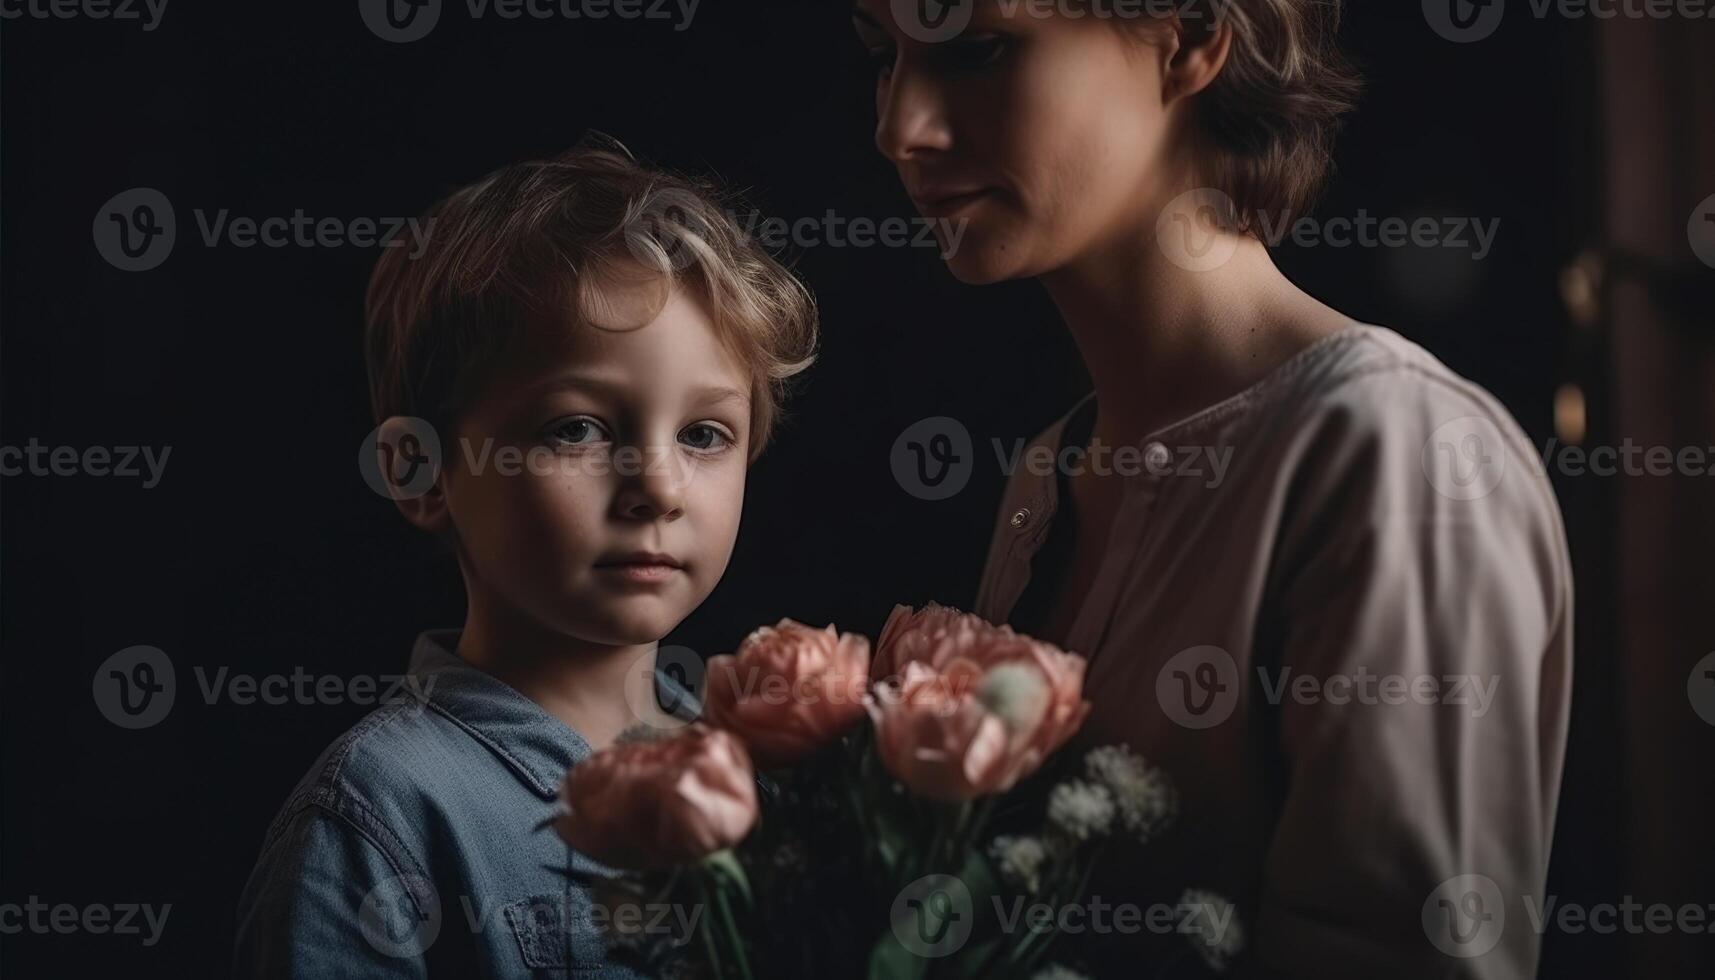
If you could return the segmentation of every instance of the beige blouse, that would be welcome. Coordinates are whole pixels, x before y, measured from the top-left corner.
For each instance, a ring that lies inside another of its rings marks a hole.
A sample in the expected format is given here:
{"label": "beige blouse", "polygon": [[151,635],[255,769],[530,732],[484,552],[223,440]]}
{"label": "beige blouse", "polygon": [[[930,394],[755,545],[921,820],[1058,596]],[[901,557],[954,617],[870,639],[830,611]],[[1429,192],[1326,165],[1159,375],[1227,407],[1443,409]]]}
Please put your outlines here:
{"label": "beige blouse", "polygon": [[[1089,657],[1085,693],[1094,706],[1077,745],[1126,743],[1170,774],[1182,798],[1175,828],[1146,847],[1120,843],[1090,883],[1083,933],[1067,949],[1086,951],[1097,976],[1150,976],[1158,954],[1181,956],[1186,936],[1164,935],[1148,916],[1116,918],[1115,908],[1177,902],[1185,887],[1207,888],[1235,899],[1246,936],[1245,975],[1378,978],[1533,977],[1541,938],[1530,913],[1541,912],[1570,702],[1573,586],[1561,517],[1549,483],[1523,432],[1496,399],[1393,331],[1358,323],[1316,342],[1246,390],[1090,464],[1129,474],[1095,584],[1077,614],[1065,646]],[[974,611],[998,623],[1012,621],[1062,494],[1049,455],[1094,407],[1093,394],[1041,434],[1019,458],[1005,490]],[[1106,904],[1106,930],[1093,924]]]}

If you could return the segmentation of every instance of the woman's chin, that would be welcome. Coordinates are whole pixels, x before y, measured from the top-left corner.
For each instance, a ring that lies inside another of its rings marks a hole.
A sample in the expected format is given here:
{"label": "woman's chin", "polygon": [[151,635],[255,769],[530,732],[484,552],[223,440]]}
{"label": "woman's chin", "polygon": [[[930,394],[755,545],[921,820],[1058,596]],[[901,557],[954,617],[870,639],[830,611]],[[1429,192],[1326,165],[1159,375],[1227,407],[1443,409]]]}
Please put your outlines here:
{"label": "woman's chin", "polygon": [[955,278],[966,285],[983,285],[1029,277],[1036,274],[1028,265],[1019,249],[967,236],[961,247],[944,256],[947,267]]}

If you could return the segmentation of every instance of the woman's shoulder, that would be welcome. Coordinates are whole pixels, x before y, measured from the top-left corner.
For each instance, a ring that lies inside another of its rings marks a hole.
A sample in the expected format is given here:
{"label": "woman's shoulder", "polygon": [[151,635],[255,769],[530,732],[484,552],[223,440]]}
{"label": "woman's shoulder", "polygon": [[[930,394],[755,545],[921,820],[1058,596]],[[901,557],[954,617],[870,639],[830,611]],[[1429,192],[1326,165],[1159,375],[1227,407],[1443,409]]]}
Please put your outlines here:
{"label": "woman's shoulder", "polygon": [[1529,557],[1533,566],[1546,570],[1551,604],[1559,604],[1569,583],[1569,557],[1559,505],[1541,457],[1522,427],[1499,400],[1480,385],[1458,374],[1420,345],[1383,326],[1359,325],[1303,365],[1257,417],[1263,442],[1285,447],[1278,455],[1265,453],[1279,470],[1275,482],[1288,489],[1302,528],[1310,537],[1326,526],[1329,509],[1339,512],[1346,527],[1403,539],[1419,540],[1427,528],[1438,529],[1429,537],[1445,543],[1476,542],[1487,552]]}
{"label": "woman's shoulder", "polygon": [[1429,457],[1453,444],[1462,457],[1476,452],[1501,453],[1525,467],[1536,457],[1527,434],[1504,405],[1481,385],[1460,375],[1425,348],[1385,326],[1356,324],[1306,349],[1279,381],[1269,401],[1281,422],[1330,437],[1375,443]]}

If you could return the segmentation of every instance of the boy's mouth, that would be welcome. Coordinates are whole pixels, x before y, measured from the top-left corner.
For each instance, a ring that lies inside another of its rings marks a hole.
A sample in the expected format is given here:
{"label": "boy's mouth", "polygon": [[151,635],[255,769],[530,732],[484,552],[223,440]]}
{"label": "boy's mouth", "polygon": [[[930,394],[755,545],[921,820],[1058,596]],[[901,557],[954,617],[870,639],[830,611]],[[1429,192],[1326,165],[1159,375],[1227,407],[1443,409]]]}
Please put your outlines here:
{"label": "boy's mouth", "polygon": [[636,583],[651,583],[665,581],[684,569],[683,563],[671,555],[657,552],[632,552],[604,557],[594,564],[597,569],[624,581]]}

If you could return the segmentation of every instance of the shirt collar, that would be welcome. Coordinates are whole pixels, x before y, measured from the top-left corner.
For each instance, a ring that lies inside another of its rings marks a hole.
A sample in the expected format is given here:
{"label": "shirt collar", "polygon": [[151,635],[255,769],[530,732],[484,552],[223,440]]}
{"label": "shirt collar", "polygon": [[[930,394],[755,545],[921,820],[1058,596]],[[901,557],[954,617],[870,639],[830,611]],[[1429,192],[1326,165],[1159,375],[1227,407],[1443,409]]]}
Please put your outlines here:
{"label": "shirt collar", "polygon": [[[463,660],[455,653],[461,630],[447,629],[420,633],[411,655],[409,673],[420,680],[408,687],[418,697],[499,756],[523,781],[547,800],[555,797],[565,771],[592,752],[585,738],[512,687]],[[682,720],[693,721],[701,714],[701,703],[671,676],[657,669],[654,676],[657,701]]]}

